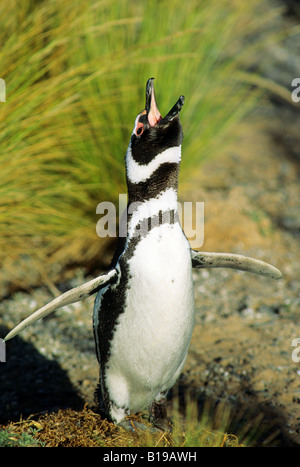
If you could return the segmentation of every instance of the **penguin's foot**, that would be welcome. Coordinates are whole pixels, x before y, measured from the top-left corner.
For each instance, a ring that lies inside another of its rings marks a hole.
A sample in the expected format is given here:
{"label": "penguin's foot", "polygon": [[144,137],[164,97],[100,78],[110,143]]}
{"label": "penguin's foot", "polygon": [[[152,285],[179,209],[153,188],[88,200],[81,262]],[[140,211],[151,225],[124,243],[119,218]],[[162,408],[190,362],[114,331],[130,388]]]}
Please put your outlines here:
{"label": "penguin's foot", "polygon": [[149,419],[153,426],[162,431],[171,432],[172,430],[172,424],[171,420],[167,415],[167,410],[163,401],[155,401],[151,404],[150,411],[150,415]]}

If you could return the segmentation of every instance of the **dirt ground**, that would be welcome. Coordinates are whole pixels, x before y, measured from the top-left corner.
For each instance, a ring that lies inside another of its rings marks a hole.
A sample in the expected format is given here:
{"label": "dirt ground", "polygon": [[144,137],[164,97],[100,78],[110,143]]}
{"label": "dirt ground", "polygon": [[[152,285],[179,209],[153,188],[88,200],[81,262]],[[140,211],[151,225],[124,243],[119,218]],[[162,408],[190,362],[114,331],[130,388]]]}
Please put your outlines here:
{"label": "dirt ground", "polygon": [[[283,278],[277,281],[247,273],[224,269],[194,271],[196,311],[196,322],[190,350],[183,373],[168,402],[170,408],[178,396],[182,410],[188,400],[194,401],[203,417],[204,406],[209,411],[213,424],[217,424],[221,409],[226,411],[226,430],[237,435],[250,431],[256,444],[300,445],[300,362],[292,360],[293,340],[300,337],[300,263],[300,152],[299,107],[273,99],[274,103],[262,107],[239,127],[238,140],[216,159],[205,162],[190,184],[189,191],[180,190],[180,201],[205,201],[205,236],[202,250],[245,254],[269,262],[281,270]],[[93,298],[58,311],[7,343],[7,362],[0,365],[0,423],[5,424],[10,420],[16,421],[32,414],[49,412],[49,416],[60,409],[69,407],[81,411],[84,405],[93,406],[93,398],[98,376],[91,322]],[[54,288],[40,287],[29,292],[17,292],[0,303],[0,337],[29,313],[53,298]],[[84,282],[83,271],[79,270],[73,280],[58,286],[61,292]]]}

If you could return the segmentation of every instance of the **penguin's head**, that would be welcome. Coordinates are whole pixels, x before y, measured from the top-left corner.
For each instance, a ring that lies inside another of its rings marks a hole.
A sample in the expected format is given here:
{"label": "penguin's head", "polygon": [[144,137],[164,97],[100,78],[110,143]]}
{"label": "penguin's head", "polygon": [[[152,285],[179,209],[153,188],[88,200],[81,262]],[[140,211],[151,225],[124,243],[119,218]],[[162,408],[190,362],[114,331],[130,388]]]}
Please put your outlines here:
{"label": "penguin's head", "polygon": [[153,81],[153,77],[147,81],[146,88],[146,101],[145,108],[136,118],[131,138],[126,157],[126,167],[127,179],[132,183],[144,182],[151,177],[152,173],[159,168],[162,164],[175,163],[179,165],[181,156],[181,145],[183,137],[182,129],[179,117],[179,113],[184,103],[184,96],[180,96],[178,100],[163,119],[160,113],[156,103]]}

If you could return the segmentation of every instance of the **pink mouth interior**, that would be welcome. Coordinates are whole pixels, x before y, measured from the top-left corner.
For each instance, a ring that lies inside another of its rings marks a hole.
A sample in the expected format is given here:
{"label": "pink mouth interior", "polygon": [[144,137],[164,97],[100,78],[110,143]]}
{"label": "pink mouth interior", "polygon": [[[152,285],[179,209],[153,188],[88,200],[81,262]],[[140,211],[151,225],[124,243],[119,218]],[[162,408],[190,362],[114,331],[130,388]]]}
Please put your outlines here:
{"label": "pink mouth interior", "polygon": [[157,107],[154,93],[154,89],[152,89],[151,103],[151,107],[149,112],[148,115],[148,119],[149,123],[151,126],[155,126],[162,118],[160,113]]}

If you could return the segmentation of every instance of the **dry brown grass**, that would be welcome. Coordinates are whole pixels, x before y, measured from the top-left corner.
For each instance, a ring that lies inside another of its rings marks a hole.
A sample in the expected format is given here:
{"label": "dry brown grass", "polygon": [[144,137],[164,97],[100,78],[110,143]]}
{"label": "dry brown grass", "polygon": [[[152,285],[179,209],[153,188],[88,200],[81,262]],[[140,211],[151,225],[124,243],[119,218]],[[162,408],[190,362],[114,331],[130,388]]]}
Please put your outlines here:
{"label": "dry brown grass", "polygon": [[[26,433],[31,435],[33,439],[32,444],[39,442],[42,446],[49,447],[169,447],[179,446],[183,447],[200,446],[237,447],[241,445],[235,435],[224,433],[200,426],[193,428],[190,433],[176,426],[172,434],[162,431],[151,433],[151,426],[145,420],[141,422],[145,425],[146,431],[138,430],[134,433],[127,431],[103,419],[91,409],[85,407],[81,412],[70,409],[60,410],[56,413],[52,413],[26,419],[0,427],[0,436],[2,429],[6,431],[11,439],[17,439]],[[140,417],[131,417],[131,421],[140,420]]]}

